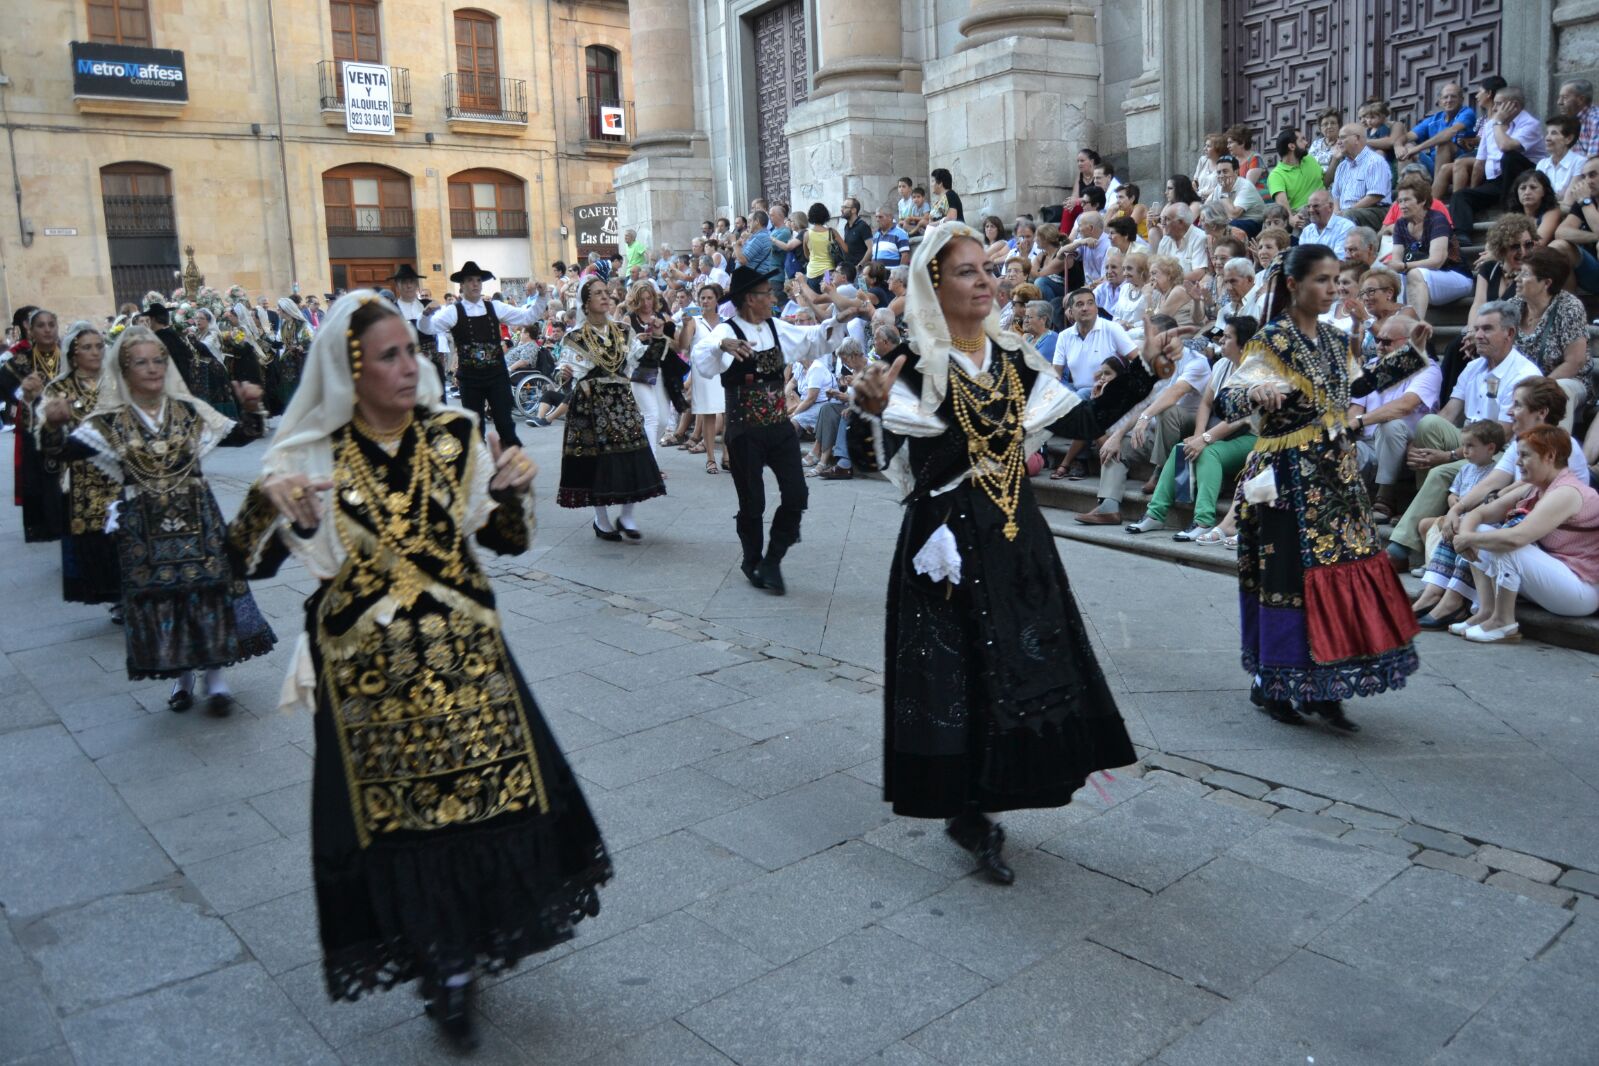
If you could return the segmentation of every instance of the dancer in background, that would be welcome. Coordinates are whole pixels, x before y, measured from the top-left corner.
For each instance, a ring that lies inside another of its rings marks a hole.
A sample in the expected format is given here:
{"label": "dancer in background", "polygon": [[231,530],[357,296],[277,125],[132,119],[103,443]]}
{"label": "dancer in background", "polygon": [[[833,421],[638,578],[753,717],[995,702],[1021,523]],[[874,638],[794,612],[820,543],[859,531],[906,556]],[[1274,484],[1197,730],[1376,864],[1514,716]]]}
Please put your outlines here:
{"label": "dancer in background", "polygon": [[22,507],[25,542],[52,542],[60,537],[64,520],[64,503],[59,484],[59,461],[41,454],[35,432],[35,405],[46,384],[58,376],[65,362],[59,347],[59,326],[57,316],[49,310],[34,307],[26,317],[28,345],[14,347],[11,359],[0,367],[0,396],[19,395],[16,430],[17,503]]}
{"label": "dancer in background", "polygon": [[611,862],[581,792],[505,645],[490,583],[477,560],[479,548],[514,556],[530,546],[534,466],[518,446],[489,450],[472,416],[444,405],[435,369],[417,354],[412,331],[393,304],[364,289],[339,298],[317,334],[300,388],[263,463],[268,474],[252,488],[229,533],[233,556],[253,579],[272,576],[291,553],[320,581],[306,604],[307,629],[298,642],[286,691],[303,707],[315,707],[311,850],[327,991],[337,1001],[420,978],[428,1012],[457,1046],[471,1046],[473,981],[570,938],[576,923],[599,912],[598,887],[610,878]]}

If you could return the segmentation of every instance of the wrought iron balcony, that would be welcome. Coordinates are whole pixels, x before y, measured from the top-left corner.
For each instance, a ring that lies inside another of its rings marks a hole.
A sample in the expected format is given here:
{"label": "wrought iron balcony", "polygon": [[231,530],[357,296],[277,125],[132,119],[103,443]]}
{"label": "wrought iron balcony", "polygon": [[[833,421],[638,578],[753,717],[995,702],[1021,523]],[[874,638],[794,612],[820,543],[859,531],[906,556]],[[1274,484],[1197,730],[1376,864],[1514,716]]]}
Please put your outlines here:
{"label": "wrought iron balcony", "polygon": [[[325,111],[344,111],[342,68],[343,60],[324,60],[317,63],[321,108]],[[391,75],[391,95],[395,116],[410,116],[412,112],[412,98],[409,72],[407,68],[389,67]]]}
{"label": "wrought iron balcony", "polygon": [[[621,145],[630,144],[634,134],[634,109],[632,101],[585,96],[578,98],[579,113],[583,118],[585,139]],[[619,109],[621,113],[621,128],[608,130],[605,120],[607,116],[603,109]]]}
{"label": "wrought iron balcony", "polygon": [[526,82],[522,80],[457,72],[444,75],[447,119],[526,124],[528,116],[526,97]]}
{"label": "wrought iron balcony", "polygon": [[528,237],[528,212],[521,210],[499,210],[487,208],[483,209],[450,209],[452,238]]}
{"label": "wrought iron balcony", "polygon": [[343,206],[327,205],[326,210],[326,223],[329,237],[368,236],[412,236],[414,232],[413,210],[409,207]]}
{"label": "wrought iron balcony", "polygon": [[173,201],[170,196],[107,195],[103,198],[108,237],[170,236],[176,233]]}

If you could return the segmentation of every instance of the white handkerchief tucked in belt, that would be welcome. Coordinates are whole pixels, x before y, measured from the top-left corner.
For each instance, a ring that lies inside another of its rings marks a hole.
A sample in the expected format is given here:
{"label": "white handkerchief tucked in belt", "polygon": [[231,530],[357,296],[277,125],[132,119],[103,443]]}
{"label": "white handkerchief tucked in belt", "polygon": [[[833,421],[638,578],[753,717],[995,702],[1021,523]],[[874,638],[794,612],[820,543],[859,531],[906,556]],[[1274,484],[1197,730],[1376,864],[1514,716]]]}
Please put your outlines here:
{"label": "white handkerchief tucked in belt", "polygon": [[927,541],[912,559],[915,572],[937,581],[947,580],[953,585],[959,585],[961,578],[961,561],[956,540],[947,525],[941,524],[930,536]]}

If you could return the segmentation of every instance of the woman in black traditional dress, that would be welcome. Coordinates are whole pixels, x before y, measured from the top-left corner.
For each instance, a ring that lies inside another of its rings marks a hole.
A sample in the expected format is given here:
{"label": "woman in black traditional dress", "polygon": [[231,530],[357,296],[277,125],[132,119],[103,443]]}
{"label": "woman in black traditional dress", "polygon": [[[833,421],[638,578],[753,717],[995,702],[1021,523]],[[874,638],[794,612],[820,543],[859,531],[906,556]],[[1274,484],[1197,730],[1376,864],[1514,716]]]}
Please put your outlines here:
{"label": "woman in black traditional dress", "polygon": [[265,460],[267,476],[252,488],[229,534],[232,550],[250,577],[270,577],[292,552],[321,583],[309,599],[287,691],[292,703],[314,708],[316,747],[312,791],[312,854],[327,989],[338,1001],[421,977],[428,1010],[454,1042],[470,1047],[473,978],[569,939],[578,920],[599,913],[597,889],[611,874],[610,860],[582,795],[505,645],[491,587],[476,557],[477,546],[505,555],[524,552],[531,542],[533,465],[518,446],[491,454],[473,415],[444,405],[434,366],[417,356],[415,335],[393,304],[364,289],[337,300],[320,329],[299,388]]}
{"label": "woman in black traditional dress", "polygon": [[59,328],[57,316],[49,310],[36,308],[27,316],[28,347],[15,351],[11,359],[0,367],[0,395],[11,396],[21,393],[17,410],[16,447],[17,500],[23,511],[24,536],[26,543],[54,541],[60,537],[64,523],[64,500],[59,485],[59,465],[40,453],[35,433],[34,407],[46,384],[59,375],[63,362],[59,345]]}
{"label": "woman in black traditional dress", "polygon": [[276,355],[271,358],[266,379],[272,393],[268,406],[275,414],[280,414],[286,410],[298,386],[308,351],[312,343],[312,332],[299,306],[286,299],[279,301],[280,314],[279,327],[280,346]]}
{"label": "woman in black traditional dress", "polygon": [[[632,516],[635,503],[667,493],[631,380],[639,370],[650,338],[637,336],[629,326],[610,321],[613,300],[604,280],[594,276],[581,284],[578,300],[583,324],[564,338],[560,365],[572,367],[574,384],[565,426],[557,503],[564,508],[594,507],[594,533],[601,540],[638,542],[643,538]],[[608,511],[612,504],[622,505],[614,527]]]}
{"label": "woman in black traditional dress", "polygon": [[[46,455],[46,462],[55,464],[65,498],[65,520],[61,539],[63,598],[68,602],[111,605],[113,620],[121,623],[121,579],[115,540],[106,530],[110,510],[119,495],[119,485],[87,460],[64,462]],[[42,405],[59,398],[69,405],[72,417],[65,427],[68,433],[97,409],[105,354],[105,338],[88,320],[71,324],[62,339],[63,365],[58,375],[43,389]]]}
{"label": "woman in black traditional dress", "polygon": [[181,712],[193,705],[194,671],[204,671],[210,714],[226,715],[234,702],[222,676],[224,666],[267,653],[277,640],[242,582],[233,577],[226,551],[226,525],[201,469],[201,460],[217,446],[242,446],[262,435],[259,388],[237,384],[233,392],[246,411],[237,424],[190,395],[163,342],[145,326],[124,329],[102,371],[97,408],[66,436],[75,415],[66,399],[55,398],[44,404],[41,450],[66,462],[87,461],[119,485],[114,517],[121,576],[129,678],[174,678],[169,708]]}
{"label": "woman in black traditional dress", "polygon": [[894,351],[892,364],[872,365],[855,387],[857,405],[879,419],[853,421],[851,455],[875,450],[880,465],[904,495],[905,514],[890,574],[886,624],[884,793],[897,814],[947,819],[947,831],[996,883],[1010,884],[1015,876],[1002,857],[1003,829],[984,812],[1066,805],[1092,772],[1137,760],[1079,614],[1046,522],[1034,499],[1024,463],[1053,424],[1078,401],[1039,354],[1016,333],[999,331],[993,288],[978,233],[961,223],[945,222],[920,245],[911,265],[906,312],[910,341]]}

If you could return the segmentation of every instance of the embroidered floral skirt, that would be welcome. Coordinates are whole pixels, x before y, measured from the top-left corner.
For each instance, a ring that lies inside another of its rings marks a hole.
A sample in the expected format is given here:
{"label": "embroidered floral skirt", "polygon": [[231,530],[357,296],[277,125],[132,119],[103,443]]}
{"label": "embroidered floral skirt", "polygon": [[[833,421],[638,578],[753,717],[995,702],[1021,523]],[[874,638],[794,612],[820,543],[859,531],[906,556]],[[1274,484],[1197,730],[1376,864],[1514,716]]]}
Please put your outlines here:
{"label": "embroidered floral skirt", "polygon": [[666,489],[644,429],[644,423],[630,383],[618,378],[583,381],[573,390],[566,420],[557,502],[560,507],[575,508],[637,502],[665,494]]}
{"label": "embroidered floral skirt", "polygon": [[[1047,525],[1025,481],[1016,518],[1021,530],[1014,541],[1004,537],[1005,515],[968,481],[948,493],[909,502],[889,578],[885,660],[884,794],[896,813],[916,817],[951,817],[974,805],[985,811],[1064,806],[1094,771],[1131,764],[1137,758],[1090,642]],[[963,567],[959,585],[933,581],[915,572],[911,560],[940,525],[948,525],[956,540]]]}
{"label": "embroidered floral skirt", "polygon": [[[1420,664],[1411,639],[1420,630],[1403,589],[1379,545],[1364,485],[1359,478],[1353,446],[1324,441],[1284,451],[1251,453],[1240,476],[1236,503],[1243,668],[1255,678],[1265,698],[1301,701],[1338,701],[1400,688]],[[1269,465],[1275,470],[1278,496],[1271,504],[1244,501],[1243,486]]]}
{"label": "embroidered floral skirt", "polygon": [[[424,596],[383,628],[373,656],[364,647],[348,659],[335,659],[341,636],[319,628],[311,649],[318,682],[312,796],[312,860],[326,983],[331,1000],[348,1000],[418,978],[499,972],[571,938],[577,923],[600,912],[599,888],[612,876],[612,864],[586,801],[522,677],[497,634]],[[306,604],[309,624],[316,625],[326,586]]]}
{"label": "embroidered floral skirt", "polygon": [[226,525],[207,485],[199,479],[191,479],[165,498],[137,494],[119,503],[117,541],[124,611],[128,674],[131,679],[178,677],[188,671],[223,667],[268,653],[277,639],[245,585],[232,576],[225,550]]}

